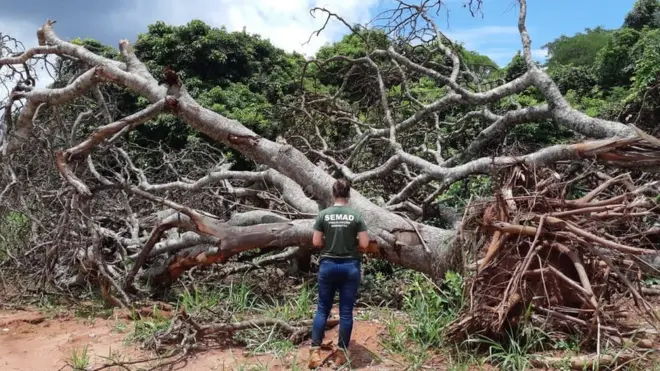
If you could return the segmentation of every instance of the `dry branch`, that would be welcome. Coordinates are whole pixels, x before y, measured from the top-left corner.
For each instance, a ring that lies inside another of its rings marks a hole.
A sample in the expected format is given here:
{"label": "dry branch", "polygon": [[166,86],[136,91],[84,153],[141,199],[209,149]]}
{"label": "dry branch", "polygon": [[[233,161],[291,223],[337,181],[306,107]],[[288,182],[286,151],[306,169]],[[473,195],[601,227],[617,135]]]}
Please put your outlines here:
{"label": "dry branch", "polygon": [[[496,339],[504,338],[507,330],[526,323],[530,308],[537,324],[542,324],[550,330],[569,333],[580,332],[586,343],[600,348],[600,341],[620,346],[629,332],[656,328],[659,318],[645,297],[645,290],[639,290],[641,278],[645,275],[644,262],[660,256],[657,237],[641,233],[660,220],[660,208],[654,199],[640,195],[637,188],[629,183],[629,176],[614,177],[604,182],[595,174],[580,177],[579,184],[594,190],[580,199],[569,199],[568,190],[577,181],[563,179],[558,173],[544,169],[535,170],[516,166],[500,176],[508,181],[497,188],[511,190],[507,197],[497,192],[495,199],[472,203],[464,218],[462,228],[490,235],[480,248],[484,257],[470,267],[475,274],[467,285],[471,296],[470,304],[461,317],[449,326],[449,335],[458,339],[478,333]],[[638,316],[622,322],[616,312],[623,305],[633,307]],[[602,339],[592,339],[591,334],[602,334]]]}
{"label": "dry branch", "polygon": [[[236,322],[201,324],[189,314],[184,309],[173,318],[168,329],[156,334],[150,346],[157,350],[161,351],[168,346],[174,345],[183,346],[187,351],[198,343],[211,341],[222,342],[231,341],[234,333],[251,328],[274,328],[287,335],[287,338],[295,344],[299,343],[305,340],[311,332],[312,320],[295,321],[290,323],[282,320],[269,318],[258,318]],[[338,319],[330,319],[326,326],[327,330],[340,324]]]}

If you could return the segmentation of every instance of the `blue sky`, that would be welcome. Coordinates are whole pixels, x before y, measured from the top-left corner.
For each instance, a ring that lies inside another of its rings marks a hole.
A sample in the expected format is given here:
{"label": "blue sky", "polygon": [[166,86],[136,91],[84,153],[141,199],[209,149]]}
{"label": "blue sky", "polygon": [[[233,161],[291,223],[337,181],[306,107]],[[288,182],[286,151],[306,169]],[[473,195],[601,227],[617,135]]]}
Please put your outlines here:
{"label": "blue sky", "polygon": [[[599,26],[606,28],[620,28],[626,14],[633,6],[635,0],[528,0],[527,27],[532,39],[532,47],[538,60],[544,60],[540,48],[545,44],[557,38],[563,34],[569,36],[582,31],[587,27],[592,28]],[[483,14],[473,18],[467,10],[460,7],[462,0],[449,0],[448,5],[450,12],[448,22],[444,14],[438,20],[444,31],[465,43],[468,48],[488,55],[501,66],[506,65],[521,45],[517,27],[518,8],[512,0],[484,0]]]}
{"label": "blue sky", "polygon": [[[289,51],[295,50],[311,56],[320,46],[339,39],[346,31],[346,27],[335,21],[318,37],[305,44],[310,34],[323,23],[324,19],[318,12],[316,18],[310,16],[309,9],[315,6],[323,6],[346,17],[349,22],[367,22],[382,10],[392,4],[392,0],[121,0],[107,1],[69,0],[60,2],[51,0],[16,1],[0,13],[0,32],[9,34],[23,41],[27,46],[36,45],[36,30],[47,18],[58,20],[54,30],[65,40],[77,37],[90,37],[115,47],[121,38],[135,40],[138,34],[147,30],[147,25],[159,20],[180,26],[196,18],[216,27],[225,26],[230,30],[242,30],[244,26],[251,33],[257,33],[269,39],[277,46]],[[450,12],[448,21],[444,12],[438,20],[442,29],[450,38],[463,42],[470,49],[488,55],[501,66],[506,65],[521,46],[517,26],[518,9],[515,0],[484,0],[483,16],[473,17],[461,6],[465,0],[445,0]],[[531,35],[535,58],[543,61],[544,55],[541,46],[563,34],[570,35],[590,27],[618,28],[622,24],[624,16],[632,7],[634,0],[528,0],[528,14],[527,25]]]}

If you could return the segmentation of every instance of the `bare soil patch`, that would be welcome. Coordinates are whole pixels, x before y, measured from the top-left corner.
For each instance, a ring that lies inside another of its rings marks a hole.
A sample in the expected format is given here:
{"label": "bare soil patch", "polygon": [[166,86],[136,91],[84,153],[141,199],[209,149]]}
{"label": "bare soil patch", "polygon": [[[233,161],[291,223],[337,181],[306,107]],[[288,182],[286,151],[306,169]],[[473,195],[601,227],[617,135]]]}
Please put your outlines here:
{"label": "bare soil patch", "polygon": [[[86,346],[90,361],[90,369],[100,367],[109,362],[108,358],[118,354],[126,361],[153,358],[153,354],[125,341],[131,322],[121,315],[115,315],[108,319],[100,318],[89,320],[78,318],[68,314],[50,318],[35,310],[19,311],[0,311],[0,369],[10,371],[57,370],[71,370],[70,361],[73,351],[81,352]],[[295,369],[295,365],[305,370],[309,340],[300,346],[297,351],[280,358],[271,355],[249,356],[244,349],[239,347],[217,348],[191,355],[185,360],[174,365],[173,369],[198,370],[228,370],[245,368],[250,365],[262,366],[258,369],[279,370]],[[382,325],[376,321],[355,321],[354,332],[351,348],[352,358],[351,368],[362,370],[396,370],[402,367],[399,363],[384,356],[379,340],[382,329]],[[338,327],[327,331],[326,340],[336,342]],[[151,361],[138,366],[129,366],[133,369],[148,369],[157,365],[157,361]],[[326,364],[322,370],[334,369],[331,364]]]}

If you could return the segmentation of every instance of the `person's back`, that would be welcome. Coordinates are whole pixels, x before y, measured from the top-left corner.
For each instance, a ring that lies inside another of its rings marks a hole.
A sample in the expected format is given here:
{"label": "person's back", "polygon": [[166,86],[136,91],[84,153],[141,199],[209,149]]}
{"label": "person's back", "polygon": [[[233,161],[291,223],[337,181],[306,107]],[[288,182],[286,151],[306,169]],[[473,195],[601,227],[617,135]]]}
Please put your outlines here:
{"label": "person's back", "polygon": [[347,205],[334,205],[321,211],[317,217],[317,221],[314,228],[323,233],[325,241],[320,254],[322,258],[326,257],[331,258],[351,258],[360,259],[357,236],[359,232],[366,231],[366,226],[360,213],[355,209]]}
{"label": "person's back", "polygon": [[346,180],[340,179],[333,186],[334,205],[321,211],[318,215],[314,227],[313,242],[314,246],[321,248],[321,258],[318,277],[319,300],[312,330],[312,348],[310,352],[309,368],[319,367],[321,362],[320,347],[324,336],[327,319],[331,310],[335,294],[339,290],[339,302],[340,322],[338,347],[340,356],[337,363],[342,365],[346,360],[345,356],[351,336],[353,321],[353,309],[361,277],[360,267],[361,257],[358,248],[366,249],[368,242],[367,228],[361,214],[355,209],[347,205],[351,188]]}

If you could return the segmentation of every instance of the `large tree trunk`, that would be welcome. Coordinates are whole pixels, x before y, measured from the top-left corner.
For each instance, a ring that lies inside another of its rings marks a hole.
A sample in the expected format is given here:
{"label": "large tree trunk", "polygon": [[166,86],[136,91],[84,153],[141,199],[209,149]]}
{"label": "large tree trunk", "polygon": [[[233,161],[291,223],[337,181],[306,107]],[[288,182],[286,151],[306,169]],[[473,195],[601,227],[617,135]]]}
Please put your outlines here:
{"label": "large tree trunk", "polygon": [[[175,280],[185,271],[194,267],[222,263],[239,253],[259,248],[282,248],[292,246],[298,246],[312,250],[313,219],[254,224],[252,218],[244,218],[239,222],[232,220],[222,223],[189,210],[182,210],[180,214],[172,215],[155,228],[150,241],[143,250],[146,258],[152,250],[153,244],[161,238],[163,231],[174,226],[213,238],[206,244],[199,244],[181,251],[165,261],[150,268],[144,278],[157,285],[168,284]],[[445,230],[412,222],[381,208],[362,205],[355,203],[355,207],[361,210],[369,228],[370,244],[364,253],[376,258],[384,259],[394,264],[428,274],[433,277],[441,278],[447,270],[462,266],[460,246],[454,244],[457,234],[456,230]],[[143,263],[138,259],[137,267]]]}

